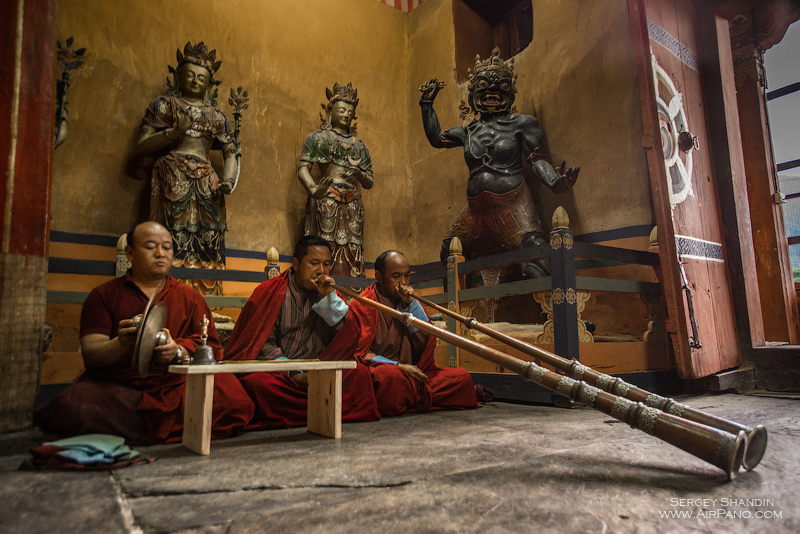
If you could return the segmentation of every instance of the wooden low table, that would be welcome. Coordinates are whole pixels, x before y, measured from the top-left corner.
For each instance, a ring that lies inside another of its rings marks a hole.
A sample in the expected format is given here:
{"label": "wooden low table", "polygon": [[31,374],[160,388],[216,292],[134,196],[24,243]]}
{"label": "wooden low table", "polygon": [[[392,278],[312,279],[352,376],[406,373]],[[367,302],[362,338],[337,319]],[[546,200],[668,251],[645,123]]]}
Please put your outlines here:
{"label": "wooden low table", "polygon": [[204,455],[210,454],[212,406],[213,400],[214,375],[220,373],[244,373],[301,370],[308,373],[308,393],[307,426],[309,431],[336,439],[341,438],[342,384],[342,369],[356,369],[356,361],[278,360],[269,361],[226,361],[213,365],[170,365],[169,372],[187,375],[185,398],[183,445],[196,453]]}

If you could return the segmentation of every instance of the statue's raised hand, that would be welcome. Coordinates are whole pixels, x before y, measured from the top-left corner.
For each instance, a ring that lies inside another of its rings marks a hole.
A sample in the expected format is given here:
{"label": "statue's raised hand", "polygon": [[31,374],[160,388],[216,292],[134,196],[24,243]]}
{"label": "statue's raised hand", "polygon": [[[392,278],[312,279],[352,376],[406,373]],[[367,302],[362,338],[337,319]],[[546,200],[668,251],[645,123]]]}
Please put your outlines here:
{"label": "statue's raised hand", "polygon": [[420,102],[433,102],[436,96],[441,89],[446,86],[446,82],[439,81],[436,79],[432,79],[420,86],[419,90],[421,93]]}
{"label": "statue's raised hand", "polygon": [[567,191],[573,187],[577,179],[580,167],[573,167],[565,168],[567,162],[563,161],[557,170],[558,180],[552,185],[551,190],[556,193],[561,193]]}
{"label": "statue's raised hand", "polygon": [[193,118],[187,110],[179,107],[176,110],[176,124],[175,128],[182,134],[186,132],[191,126],[193,122]]}

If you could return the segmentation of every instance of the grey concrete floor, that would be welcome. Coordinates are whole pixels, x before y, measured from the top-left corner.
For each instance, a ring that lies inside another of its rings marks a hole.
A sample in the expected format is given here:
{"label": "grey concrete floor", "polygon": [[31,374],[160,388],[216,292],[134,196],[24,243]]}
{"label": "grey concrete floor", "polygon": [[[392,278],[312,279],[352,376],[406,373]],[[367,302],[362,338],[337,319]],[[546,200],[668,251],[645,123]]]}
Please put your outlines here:
{"label": "grey concrete floor", "polygon": [[0,533],[199,532],[351,533],[595,533],[800,532],[800,416],[797,399],[725,394],[679,398],[690,406],[750,426],[763,423],[770,433],[765,458],[754,471],[742,472],[730,483],[721,470],[657,439],[588,408],[568,409],[494,402],[476,410],[420,414],[344,426],[342,440],[323,439],[302,429],[249,433],[230,440],[212,442],[211,456],[199,456],[176,444],[135,448],[156,461],[112,472],[80,473],[59,471],[25,472],[16,470],[40,435],[37,431],[0,435]]}

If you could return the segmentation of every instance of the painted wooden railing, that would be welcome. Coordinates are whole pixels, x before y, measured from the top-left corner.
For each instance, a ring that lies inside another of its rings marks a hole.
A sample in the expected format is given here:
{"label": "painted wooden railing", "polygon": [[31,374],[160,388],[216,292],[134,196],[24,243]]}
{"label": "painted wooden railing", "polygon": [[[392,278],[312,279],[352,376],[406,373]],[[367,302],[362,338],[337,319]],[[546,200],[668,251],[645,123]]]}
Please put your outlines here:
{"label": "painted wooden railing", "polygon": [[[579,337],[587,332],[579,313],[590,291],[608,291],[634,293],[657,296],[661,293],[660,283],[580,276],[576,275],[578,271],[595,267],[634,264],[657,267],[660,259],[657,253],[612,247],[575,241],[566,212],[558,207],[553,217],[550,243],[492,256],[466,261],[457,238],[453,240],[446,266],[430,267],[414,272],[411,281],[414,287],[441,292],[425,295],[427,299],[465,315],[461,303],[484,299],[491,304],[497,299],[509,296],[530,294],[549,315],[545,328],[551,328],[556,354],[566,358],[580,359]],[[280,273],[278,252],[272,247],[267,254],[267,266],[263,271],[194,269],[173,267],[169,273],[177,278],[259,283]],[[500,269],[506,266],[547,258],[551,265],[551,276],[484,285],[480,287],[466,287],[465,280],[467,274]],[[128,267],[124,252],[124,235],[118,243],[117,262],[59,258],[50,258],[49,273],[58,273],[121,276]],[[51,291],[47,295],[47,303],[83,303],[88,293],[80,291]],[[240,308],[248,299],[244,296],[205,296],[209,306],[220,308]],[[372,283],[372,279],[336,277],[337,284],[362,289]],[[450,366],[459,366],[459,349],[450,345],[448,361]],[[463,336],[465,327],[448,320],[448,329]]]}

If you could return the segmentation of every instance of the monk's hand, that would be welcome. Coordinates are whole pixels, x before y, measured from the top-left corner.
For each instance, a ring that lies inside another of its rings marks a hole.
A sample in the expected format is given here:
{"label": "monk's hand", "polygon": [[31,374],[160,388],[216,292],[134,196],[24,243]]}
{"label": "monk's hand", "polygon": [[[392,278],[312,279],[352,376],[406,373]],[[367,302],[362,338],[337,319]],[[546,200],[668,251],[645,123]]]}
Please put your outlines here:
{"label": "monk's hand", "polygon": [[321,296],[326,296],[334,291],[334,287],[335,281],[332,277],[324,274],[319,274],[316,278],[312,280]]}
{"label": "monk's hand", "polygon": [[124,319],[120,321],[118,328],[118,339],[120,344],[124,347],[129,349],[133,347],[136,337],[139,328],[134,323],[134,319]]}
{"label": "monk's hand", "polygon": [[408,364],[398,364],[397,367],[402,370],[410,377],[418,382],[422,383],[426,381],[428,377],[416,366]]}
{"label": "monk's hand", "polygon": [[[163,345],[157,346],[154,349],[154,362],[160,364],[170,364],[177,358],[179,346],[172,337],[168,328],[161,329],[167,335],[167,343]],[[181,348],[182,356],[188,356],[187,351]]]}
{"label": "monk's hand", "polygon": [[307,373],[298,372],[290,375],[291,377],[303,391],[308,391],[308,377]]}
{"label": "monk's hand", "polygon": [[398,288],[398,293],[401,299],[408,307],[414,299],[414,290],[411,286],[401,285]]}

